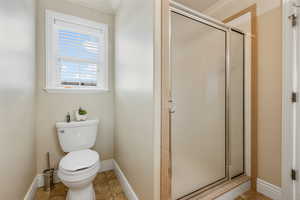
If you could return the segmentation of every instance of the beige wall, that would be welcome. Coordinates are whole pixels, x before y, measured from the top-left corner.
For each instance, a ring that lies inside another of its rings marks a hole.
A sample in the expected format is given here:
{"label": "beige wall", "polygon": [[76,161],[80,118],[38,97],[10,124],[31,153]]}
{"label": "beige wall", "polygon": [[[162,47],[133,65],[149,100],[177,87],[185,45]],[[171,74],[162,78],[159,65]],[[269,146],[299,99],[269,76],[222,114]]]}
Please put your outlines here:
{"label": "beige wall", "polygon": [[35,153],[35,137],[34,130],[35,108],[35,27],[35,0],[0,0],[0,25],[1,29],[0,34],[0,111],[0,156],[1,160],[0,169],[0,178],[1,182],[0,193],[0,199],[7,200],[18,200],[23,199],[36,174]]}
{"label": "beige wall", "polygon": [[98,135],[96,143],[95,150],[100,153],[101,159],[104,160],[109,159],[113,157],[114,108],[113,104],[114,102],[113,91],[95,94],[58,94],[48,93],[43,90],[45,81],[45,8],[66,14],[72,15],[103,23],[109,24],[110,37],[110,45],[109,49],[110,55],[109,64],[110,70],[111,88],[113,87],[112,83],[113,76],[113,72],[112,68],[113,64],[113,48],[114,16],[105,14],[103,14],[99,11],[79,6],[68,2],[64,0],[38,0],[37,23],[37,71],[38,75],[37,90],[37,120],[36,124],[37,146],[37,169],[39,174],[46,166],[45,156],[48,151],[52,153],[54,163],[56,164],[63,154],[59,145],[55,128],[55,122],[64,120],[67,112],[74,113],[72,112],[80,106],[87,109],[90,118],[98,118],[100,122]]}
{"label": "beige wall", "polygon": [[154,37],[154,1],[150,0],[145,1],[137,0],[124,0],[121,4],[116,19],[116,41],[115,92],[116,118],[115,139],[115,158],[136,193],[141,200],[154,200],[154,191],[153,182],[154,178],[153,167],[154,163],[153,146],[153,142],[154,132],[153,128],[154,102],[153,80],[154,60],[153,56],[154,50]]}
{"label": "beige wall", "polygon": [[257,3],[258,13],[258,177],[273,184],[280,186],[281,184],[281,118],[282,80],[282,37],[281,0],[234,0],[225,5],[208,9],[205,13],[216,18],[222,20],[246,8],[254,3]]}
{"label": "beige wall", "polygon": [[281,185],[281,141],[282,101],[282,30],[281,7],[277,7],[260,15],[258,19],[258,31],[259,41],[258,50],[259,56],[258,65],[259,69],[258,74],[258,152],[258,177],[279,186]]}

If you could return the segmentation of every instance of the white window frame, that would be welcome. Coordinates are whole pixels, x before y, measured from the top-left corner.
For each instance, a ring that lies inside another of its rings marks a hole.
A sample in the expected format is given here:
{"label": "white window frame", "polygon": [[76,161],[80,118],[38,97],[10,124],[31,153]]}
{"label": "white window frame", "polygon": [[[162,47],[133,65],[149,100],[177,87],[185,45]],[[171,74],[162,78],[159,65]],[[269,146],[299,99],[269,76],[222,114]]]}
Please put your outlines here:
{"label": "white window frame", "polygon": [[[104,92],[109,91],[109,73],[108,60],[108,40],[109,42],[108,33],[108,25],[95,22],[78,17],[55,12],[51,10],[46,10],[46,26],[45,30],[46,44],[46,59],[45,82],[45,90],[50,93],[91,93]],[[72,24],[94,29],[99,29],[104,30],[104,35],[105,39],[104,44],[104,62],[101,66],[100,62],[97,66],[102,68],[96,70],[101,71],[102,72],[97,74],[97,86],[75,86],[69,87],[57,86],[57,76],[56,55],[57,51],[55,47],[57,38],[55,34],[55,20],[60,20]]]}

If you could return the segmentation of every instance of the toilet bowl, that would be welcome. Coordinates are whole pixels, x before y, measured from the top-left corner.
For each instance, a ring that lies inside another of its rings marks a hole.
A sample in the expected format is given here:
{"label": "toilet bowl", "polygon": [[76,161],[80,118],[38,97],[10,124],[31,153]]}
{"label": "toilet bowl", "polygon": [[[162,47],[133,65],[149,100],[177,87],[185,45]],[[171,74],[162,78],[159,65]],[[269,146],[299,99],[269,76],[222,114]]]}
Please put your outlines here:
{"label": "toilet bowl", "polygon": [[59,164],[58,176],[65,185],[69,188],[67,196],[67,200],[95,200],[95,192],[93,186],[93,181],[99,171],[100,167],[100,159],[98,153],[89,149],[85,149],[87,150],[83,150],[75,151],[71,152],[62,158]]}

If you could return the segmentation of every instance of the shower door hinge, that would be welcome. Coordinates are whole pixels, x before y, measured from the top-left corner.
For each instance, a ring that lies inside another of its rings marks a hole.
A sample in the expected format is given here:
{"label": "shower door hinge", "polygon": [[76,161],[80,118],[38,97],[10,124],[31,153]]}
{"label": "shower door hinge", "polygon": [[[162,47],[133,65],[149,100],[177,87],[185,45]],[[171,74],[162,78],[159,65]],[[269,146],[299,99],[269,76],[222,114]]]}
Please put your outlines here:
{"label": "shower door hinge", "polygon": [[298,96],[296,92],[292,92],[291,99],[292,103],[296,103],[298,99]]}
{"label": "shower door hinge", "polygon": [[297,173],[295,169],[292,169],[291,172],[291,179],[295,181],[296,179],[297,181]]}
{"label": "shower door hinge", "polygon": [[292,27],[295,27],[297,24],[297,18],[296,14],[293,14],[288,17],[290,19]]}

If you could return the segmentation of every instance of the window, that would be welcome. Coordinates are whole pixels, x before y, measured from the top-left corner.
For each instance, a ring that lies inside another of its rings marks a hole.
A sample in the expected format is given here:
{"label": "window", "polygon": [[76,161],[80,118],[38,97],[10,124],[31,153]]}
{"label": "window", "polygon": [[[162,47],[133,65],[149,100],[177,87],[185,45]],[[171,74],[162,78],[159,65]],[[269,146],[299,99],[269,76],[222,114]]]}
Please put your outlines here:
{"label": "window", "polygon": [[108,89],[108,65],[107,60],[108,54],[107,50],[108,42],[108,28],[106,24],[101,24],[76,17],[62,14],[47,10],[46,13],[46,87],[47,92],[66,91],[100,91]]}

